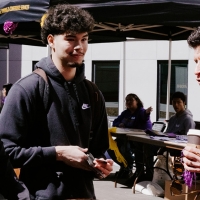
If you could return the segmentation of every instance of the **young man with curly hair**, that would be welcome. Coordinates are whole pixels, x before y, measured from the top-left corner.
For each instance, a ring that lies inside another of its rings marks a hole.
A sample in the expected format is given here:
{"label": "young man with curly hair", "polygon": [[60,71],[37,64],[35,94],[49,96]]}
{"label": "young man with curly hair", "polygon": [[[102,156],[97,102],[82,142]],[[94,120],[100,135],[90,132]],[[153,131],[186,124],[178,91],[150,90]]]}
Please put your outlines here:
{"label": "young man with curly hair", "polygon": [[[39,93],[45,93],[47,89],[44,79],[40,75],[33,73],[21,79],[14,84],[10,91],[2,112],[0,122],[0,134],[6,151],[9,155],[14,167],[21,168],[20,179],[25,183],[29,190],[32,199],[44,200],[85,199],[96,199],[94,190],[93,181],[95,174],[87,161],[88,157],[86,152],[92,153],[95,158],[101,158],[94,161],[94,167],[100,170],[105,178],[112,170],[113,161],[109,159],[104,162],[99,162],[104,159],[104,153],[108,147],[108,133],[107,118],[104,101],[102,95],[99,96],[100,110],[96,111],[100,113],[100,117],[96,119],[92,119],[92,101],[89,89],[86,85],[83,60],[88,47],[88,34],[92,31],[94,24],[94,20],[90,14],[86,11],[77,7],[65,4],[59,4],[50,8],[43,19],[41,30],[41,36],[44,43],[49,45],[51,49],[51,56],[42,59],[36,64],[38,68],[43,69],[48,77],[50,101],[47,111],[44,107],[43,96]],[[96,121],[92,136],[90,133],[93,121]]]}

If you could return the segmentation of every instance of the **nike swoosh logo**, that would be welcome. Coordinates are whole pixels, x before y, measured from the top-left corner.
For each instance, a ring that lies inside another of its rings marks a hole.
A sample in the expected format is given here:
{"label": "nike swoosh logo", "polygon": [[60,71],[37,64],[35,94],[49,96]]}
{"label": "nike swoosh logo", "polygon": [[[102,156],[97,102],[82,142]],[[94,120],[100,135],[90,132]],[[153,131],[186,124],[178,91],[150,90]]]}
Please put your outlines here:
{"label": "nike swoosh logo", "polygon": [[83,111],[85,109],[87,109],[91,107],[87,104],[83,104],[82,107]]}

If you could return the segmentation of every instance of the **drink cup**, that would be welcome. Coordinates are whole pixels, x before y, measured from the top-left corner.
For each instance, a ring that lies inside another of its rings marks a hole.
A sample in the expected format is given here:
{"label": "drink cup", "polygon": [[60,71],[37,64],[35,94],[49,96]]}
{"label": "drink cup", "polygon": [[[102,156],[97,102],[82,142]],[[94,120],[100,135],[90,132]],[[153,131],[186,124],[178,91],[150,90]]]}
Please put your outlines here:
{"label": "drink cup", "polygon": [[188,133],[187,134],[188,141],[188,145],[193,146],[200,149],[200,130],[196,129],[189,129]]}

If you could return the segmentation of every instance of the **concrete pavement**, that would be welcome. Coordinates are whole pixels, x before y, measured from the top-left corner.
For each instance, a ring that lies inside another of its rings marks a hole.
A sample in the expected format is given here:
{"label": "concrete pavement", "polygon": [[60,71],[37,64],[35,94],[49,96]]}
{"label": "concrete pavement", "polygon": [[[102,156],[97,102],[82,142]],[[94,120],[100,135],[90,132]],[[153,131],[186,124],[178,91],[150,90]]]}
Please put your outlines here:
{"label": "concrete pavement", "polygon": [[151,196],[147,195],[137,192],[134,194],[133,195],[132,189],[127,187],[124,185],[118,183],[117,186],[117,188],[114,187],[114,174],[119,168],[119,166],[115,164],[114,167],[113,173],[106,179],[102,180],[95,179],[94,182],[95,191],[97,199],[98,200],[134,200],[132,199],[139,200],[147,200],[151,199],[156,200],[163,200],[163,198],[159,197]]}

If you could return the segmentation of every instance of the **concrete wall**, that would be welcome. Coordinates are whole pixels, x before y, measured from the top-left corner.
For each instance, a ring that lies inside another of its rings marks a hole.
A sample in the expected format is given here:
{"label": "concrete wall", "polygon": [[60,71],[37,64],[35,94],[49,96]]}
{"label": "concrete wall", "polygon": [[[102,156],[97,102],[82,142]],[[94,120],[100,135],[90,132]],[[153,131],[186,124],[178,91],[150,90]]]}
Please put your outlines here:
{"label": "concrete wall", "polygon": [[[90,44],[85,59],[86,68],[85,71],[86,77],[91,81],[92,69],[92,61],[111,60],[120,60],[120,70],[119,109],[119,113],[125,109],[124,101],[125,95],[131,92],[135,93],[140,97],[144,104],[145,109],[151,105],[154,109],[151,115],[152,122],[156,120],[156,108],[157,86],[157,60],[168,60],[169,56],[169,41],[126,41],[128,42],[94,44]],[[186,41],[172,41],[172,60],[188,60],[189,64],[188,69],[188,107],[194,115],[194,120],[200,121],[200,104],[198,103],[200,100],[200,88],[195,79],[194,72],[195,64],[193,60],[193,50],[189,48]],[[10,51],[15,56],[10,56],[10,66],[13,71],[10,75],[13,81],[20,76],[22,77],[32,72],[32,61],[40,60],[43,57],[48,55],[48,49],[45,47],[38,47],[22,45],[10,45]],[[0,82],[5,83],[6,50],[0,50]],[[21,51],[11,50],[13,48],[19,48],[15,46],[21,46]],[[12,77],[14,73],[17,77]]]}
{"label": "concrete wall", "polygon": [[38,61],[42,58],[48,55],[47,52],[48,54],[48,48],[46,47],[40,47],[24,45],[22,47],[22,68],[21,75],[22,77],[32,72],[32,61]]}
{"label": "concrete wall", "polygon": [[[140,97],[144,104],[145,109],[151,105],[154,109],[151,115],[152,122],[156,120],[156,107],[157,85],[157,60],[169,60],[169,41],[130,41],[123,43],[119,43],[95,44],[91,44],[89,48],[90,49],[86,57],[87,64],[87,77],[91,77],[91,60],[120,60],[120,86],[119,97],[120,95],[119,104],[119,113],[124,110],[124,99],[126,95],[131,92],[136,94]],[[194,116],[194,121],[200,121],[200,104],[198,103],[200,100],[200,87],[196,82],[194,73],[195,63],[193,60],[193,50],[189,48],[186,41],[173,41],[171,44],[171,60],[188,60],[188,109],[190,109]]]}

